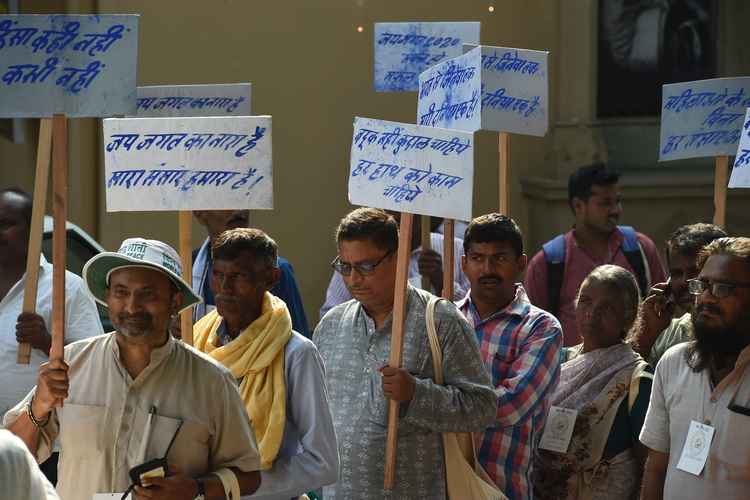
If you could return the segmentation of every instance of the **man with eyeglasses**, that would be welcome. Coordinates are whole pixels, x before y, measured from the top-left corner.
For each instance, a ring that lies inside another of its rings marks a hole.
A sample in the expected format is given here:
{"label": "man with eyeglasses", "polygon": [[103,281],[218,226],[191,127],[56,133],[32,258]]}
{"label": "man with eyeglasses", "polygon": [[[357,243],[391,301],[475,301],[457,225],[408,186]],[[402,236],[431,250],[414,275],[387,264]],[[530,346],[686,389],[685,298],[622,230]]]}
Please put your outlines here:
{"label": "man with eyeglasses", "polygon": [[666,243],[666,256],[670,277],[668,282],[656,284],[651,289],[647,298],[642,302],[640,319],[633,330],[633,348],[654,367],[663,354],[674,345],[692,340],[691,313],[694,300],[688,289],[688,281],[696,277],[698,273],[696,262],[699,251],[710,242],[727,235],[723,229],[713,224],[698,223],[682,226],[675,230]]}
{"label": "man with eyeglasses", "polygon": [[555,315],[563,326],[564,346],[569,347],[581,342],[575,319],[575,298],[584,279],[598,266],[608,264],[618,265],[632,272],[637,280],[642,296],[646,295],[652,283],[666,282],[666,276],[653,241],[630,226],[619,226],[618,222],[623,211],[619,186],[619,174],[600,162],[579,169],[570,176],[568,183],[568,204],[575,217],[575,225],[571,230],[547,242],[528,264],[524,281],[524,287],[528,294],[531,303]]}
{"label": "man with eyeglasses", "polygon": [[668,350],[657,365],[650,404],[639,440],[650,449],[644,473],[642,499],[733,499],[746,498],[750,489],[750,237],[723,238],[713,241],[700,252],[697,263],[700,273],[696,279],[688,281],[689,292],[696,297],[691,318],[695,340],[675,346]]}
{"label": "man with eyeglasses", "polygon": [[[331,309],[316,327],[313,338],[325,362],[329,399],[339,446],[340,466],[337,485],[324,488],[325,499],[446,498],[444,465],[441,432],[481,432],[495,420],[496,399],[479,353],[473,330],[452,303],[442,300],[435,309],[435,322],[442,349],[445,385],[434,384],[425,315],[427,303],[433,295],[409,285],[407,291],[402,368],[388,366],[395,286],[398,227],[393,217],[380,209],[360,208],[347,215],[338,226],[336,238],[339,253],[332,266],[341,274],[353,299]],[[383,488],[387,422],[389,399],[400,403],[395,488],[387,493]]]}

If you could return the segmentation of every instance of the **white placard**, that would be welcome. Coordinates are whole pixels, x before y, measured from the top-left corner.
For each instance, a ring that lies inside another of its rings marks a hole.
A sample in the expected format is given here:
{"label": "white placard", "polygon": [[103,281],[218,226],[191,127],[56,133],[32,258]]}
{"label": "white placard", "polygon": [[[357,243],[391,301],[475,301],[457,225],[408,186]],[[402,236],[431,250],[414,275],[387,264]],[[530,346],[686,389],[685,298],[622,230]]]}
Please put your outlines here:
{"label": "white placard", "polygon": [[134,113],[138,46],[138,15],[2,15],[0,19],[0,117],[49,117],[57,113],[72,117],[104,117]]}
{"label": "white placard", "polygon": [[136,117],[156,117],[247,116],[251,116],[251,83],[240,83],[238,84],[141,86],[137,87]]}
{"label": "white placard", "polygon": [[735,154],[741,133],[742,120],[745,115],[746,108],[750,107],[750,77],[722,78],[664,85],[662,89],[662,102],[659,161],[716,156],[727,156]]}
{"label": "white placard", "polygon": [[548,52],[502,47],[479,46],[471,49],[463,55],[433,66],[419,76],[420,86],[417,119],[419,124],[467,131],[490,130],[537,136],[544,136],[548,128]]}
{"label": "white placard", "polygon": [[728,187],[733,188],[745,188],[750,187],[750,107],[746,112],[744,124],[741,130],[741,135]]}
{"label": "white placard", "polygon": [[431,66],[441,61],[461,55],[463,44],[469,43],[478,44],[480,37],[480,22],[399,22],[397,23],[376,23],[374,27],[374,87],[377,92],[394,92],[417,91],[419,74]]}
{"label": "white placard", "polygon": [[471,220],[474,149],[472,133],[357,117],[354,122],[349,179],[349,201],[355,204],[416,214],[438,216],[452,219]]}
{"label": "white placard", "polygon": [[147,118],[104,119],[104,142],[107,211],[246,209],[271,209],[273,205],[272,176],[271,116],[251,117]]}

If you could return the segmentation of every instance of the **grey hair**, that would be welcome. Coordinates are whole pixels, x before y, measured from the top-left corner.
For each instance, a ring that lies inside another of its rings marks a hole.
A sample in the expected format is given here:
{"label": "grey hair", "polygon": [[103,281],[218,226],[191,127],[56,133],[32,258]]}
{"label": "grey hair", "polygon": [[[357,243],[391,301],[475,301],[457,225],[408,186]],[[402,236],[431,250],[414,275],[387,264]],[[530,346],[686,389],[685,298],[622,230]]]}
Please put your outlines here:
{"label": "grey hair", "polygon": [[583,281],[578,291],[576,298],[576,308],[577,306],[581,291],[584,287],[590,284],[597,284],[606,286],[615,291],[619,296],[623,303],[624,309],[624,319],[623,338],[625,338],[633,326],[638,315],[641,297],[639,287],[633,274],[629,271],[619,266],[607,264],[596,267]]}

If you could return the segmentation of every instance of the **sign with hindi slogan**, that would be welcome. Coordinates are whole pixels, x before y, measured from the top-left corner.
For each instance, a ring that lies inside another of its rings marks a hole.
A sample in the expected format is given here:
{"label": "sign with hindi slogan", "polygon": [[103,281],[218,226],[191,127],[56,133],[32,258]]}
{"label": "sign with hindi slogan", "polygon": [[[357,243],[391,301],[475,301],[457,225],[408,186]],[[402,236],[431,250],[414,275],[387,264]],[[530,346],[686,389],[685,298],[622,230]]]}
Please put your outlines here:
{"label": "sign with hindi slogan", "polygon": [[247,117],[140,118],[106,119],[103,123],[107,211],[186,210],[236,209],[238,208],[271,209],[273,205],[272,177],[271,116]]}
{"label": "sign with hindi slogan", "polygon": [[251,116],[251,83],[241,83],[239,84],[155,86],[137,86],[136,117],[160,117],[233,116]]}
{"label": "sign with hindi slogan", "polygon": [[741,130],[741,135],[731,176],[728,187],[733,188],[746,188],[750,187],[750,109],[747,109],[744,124]]}
{"label": "sign with hindi slogan", "polygon": [[663,85],[659,159],[663,161],[690,158],[717,156],[730,156],[736,153],[746,108],[750,106],[750,77],[722,78]]}
{"label": "sign with hindi slogan", "polygon": [[454,219],[471,220],[472,203],[474,143],[471,133],[356,117],[354,123],[349,182],[349,201],[354,204],[416,214],[430,215]]}
{"label": "sign with hindi slogan", "polygon": [[0,117],[49,117],[55,114],[63,114],[69,117],[101,117],[134,113],[135,107],[138,31],[138,15],[6,15],[0,17]]}
{"label": "sign with hindi slogan", "polygon": [[539,136],[544,136],[548,128],[548,52],[522,49],[484,46],[478,46],[459,56],[431,67],[419,76],[418,124],[423,125],[470,131],[489,130]]}
{"label": "sign with hindi slogan", "polygon": [[398,23],[375,23],[374,32],[374,87],[377,92],[393,92],[418,91],[418,75],[429,67],[443,60],[461,55],[462,51],[462,44],[469,43],[478,44],[480,36],[480,22],[400,22]]}

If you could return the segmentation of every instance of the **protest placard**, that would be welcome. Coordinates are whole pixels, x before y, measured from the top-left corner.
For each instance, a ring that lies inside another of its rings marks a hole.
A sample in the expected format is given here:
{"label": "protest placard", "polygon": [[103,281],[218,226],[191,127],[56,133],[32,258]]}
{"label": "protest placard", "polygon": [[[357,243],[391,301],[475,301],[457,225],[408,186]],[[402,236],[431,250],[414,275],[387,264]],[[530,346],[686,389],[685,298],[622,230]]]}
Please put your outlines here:
{"label": "protest placard", "polygon": [[137,86],[136,117],[188,117],[211,116],[251,116],[251,83],[241,83],[237,84],[181,85]]}
{"label": "protest placard", "polygon": [[547,52],[503,47],[477,46],[462,55],[431,67],[419,76],[418,124],[423,125],[470,131],[489,130],[539,136],[545,135],[548,128],[548,87]]}
{"label": "protest placard", "polygon": [[349,183],[349,199],[350,203],[404,212],[467,220],[471,218],[474,156],[473,137],[471,133],[356,117],[354,126]]}
{"label": "protest placard", "polygon": [[746,108],[750,106],[750,77],[721,78],[664,85],[662,89],[662,104],[659,161],[704,157],[731,156],[736,152]]}
{"label": "protest placard", "polygon": [[241,208],[271,209],[273,204],[272,175],[271,116],[251,117],[145,118],[104,119],[104,140],[106,203],[107,211],[184,210],[236,209]]}
{"label": "protest placard", "polygon": [[480,32],[480,22],[398,22],[396,23],[376,23],[374,29],[374,87],[377,92],[394,92],[417,91],[419,74],[431,66],[443,60],[462,55],[462,44],[469,43],[479,44]]}
{"label": "protest placard", "polygon": [[744,123],[741,130],[741,136],[737,150],[735,159],[729,184],[729,188],[746,188],[750,187],[750,109],[746,110]]}
{"label": "protest placard", "polygon": [[5,15],[0,18],[0,117],[50,117],[54,114],[63,114],[69,117],[102,117],[135,113],[135,97],[138,38],[138,15]]}

